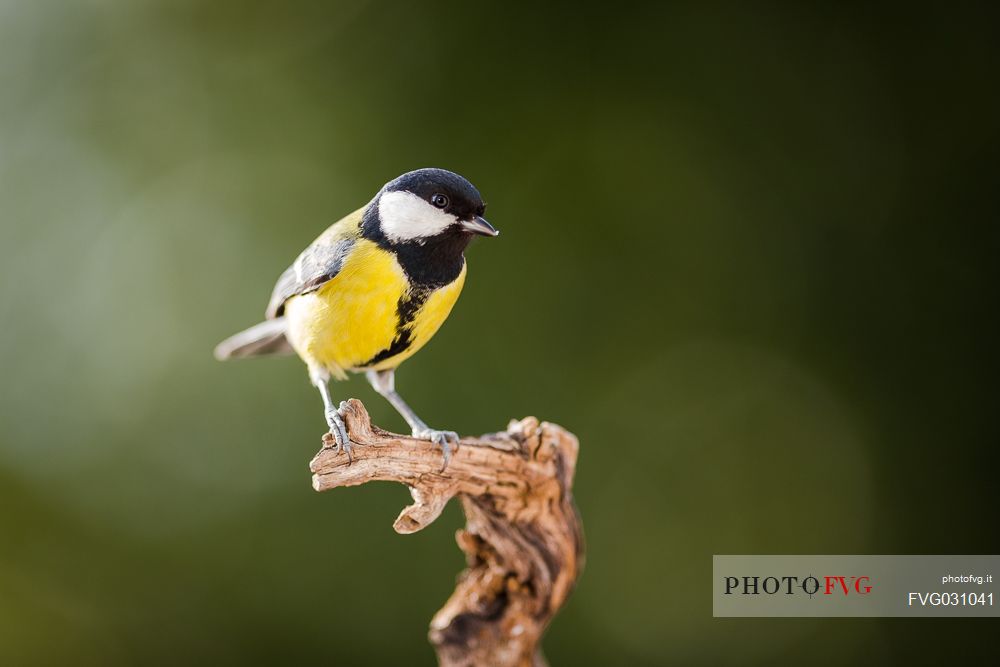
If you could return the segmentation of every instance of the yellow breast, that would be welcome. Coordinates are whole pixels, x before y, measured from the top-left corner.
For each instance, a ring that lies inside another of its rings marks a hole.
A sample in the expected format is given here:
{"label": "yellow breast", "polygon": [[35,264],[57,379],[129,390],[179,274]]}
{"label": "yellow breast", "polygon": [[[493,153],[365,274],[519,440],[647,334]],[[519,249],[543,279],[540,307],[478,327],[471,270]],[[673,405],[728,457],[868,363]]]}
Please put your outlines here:
{"label": "yellow breast", "polygon": [[339,273],[315,292],[293,297],[286,303],[285,312],[289,342],[307,364],[323,367],[340,379],[346,377],[345,371],[394,368],[417,351],[433,336],[449,314],[464,285],[465,266],[454,282],[421,297],[422,304],[401,328],[399,301],[413,294],[409,281],[394,255],[368,240],[359,240],[347,257]]}

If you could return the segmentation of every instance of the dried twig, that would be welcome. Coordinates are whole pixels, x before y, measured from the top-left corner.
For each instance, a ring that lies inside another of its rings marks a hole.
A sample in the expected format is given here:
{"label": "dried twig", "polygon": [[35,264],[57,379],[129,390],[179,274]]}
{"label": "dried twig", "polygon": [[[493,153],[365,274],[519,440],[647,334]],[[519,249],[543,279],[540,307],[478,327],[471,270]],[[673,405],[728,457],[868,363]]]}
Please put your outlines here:
{"label": "dried twig", "polygon": [[432,443],[389,433],[373,426],[363,404],[351,399],[345,419],[354,448],[353,462],[333,447],[330,438],[311,463],[314,489],[321,491],[379,480],[400,482],[409,486],[414,503],[403,510],[393,525],[398,533],[413,533],[434,522],[452,496],[459,495],[468,523],[455,537],[467,557],[468,567],[460,576],[455,592],[431,621],[430,638],[442,666],[487,665],[498,667],[545,664],[538,643],[549,622],[568,598],[581,569],[583,552],[582,527],[570,494],[578,451],[577,438],[560,427],[531,417],[511,422],[505,433],[462,439],[447,468],[442,470],[442,450]]}

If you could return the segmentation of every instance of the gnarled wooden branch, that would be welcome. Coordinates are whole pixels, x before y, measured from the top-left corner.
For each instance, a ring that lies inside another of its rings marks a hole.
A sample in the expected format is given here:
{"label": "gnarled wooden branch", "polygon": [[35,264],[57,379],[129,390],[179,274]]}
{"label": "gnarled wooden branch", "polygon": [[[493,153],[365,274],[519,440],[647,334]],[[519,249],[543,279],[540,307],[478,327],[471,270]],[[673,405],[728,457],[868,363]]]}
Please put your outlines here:
{"label": "gnarled wooden branch", "polygon": [[545,664],[538,643],[548,624],[567,599],[581,570],[583,553],[582,528],[571,494],[578,449],[577,438],[560,427],[531,417],[511,422],[506,432],[461,440],[446,469],[442,470],[442,449],[429,442],[392,434],[373,426],[363,404],[351,399],[344,418],[353,444],[353,462],[333,447],[330,437],[311,463],[314,489],[321,491],[379,480],[398,481],[409,486],[414,503],[403,510],[393,525],[397,533],[415,533],[435,520],[452,497],[459,495],[468,523],[456,536],[459,547],[466,553],[468,568],[460,575],[455,592],[432,620],[429,636],[442,666],[488,665],[498,667]]}

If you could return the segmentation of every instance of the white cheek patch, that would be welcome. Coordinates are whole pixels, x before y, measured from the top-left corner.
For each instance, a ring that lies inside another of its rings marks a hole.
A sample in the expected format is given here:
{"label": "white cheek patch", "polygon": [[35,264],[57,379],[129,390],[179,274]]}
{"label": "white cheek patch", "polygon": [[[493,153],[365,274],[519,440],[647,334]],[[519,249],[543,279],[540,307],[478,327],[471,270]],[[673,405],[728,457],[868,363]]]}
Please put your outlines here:
{"label": "white cheek patch", "polygon": [[436,208],[418,196],[408,192],[396,191],[384,193],[379,200],[379,215],[383,233],[392,241],[410,241],[435,236],[458,222],[456,217]]}

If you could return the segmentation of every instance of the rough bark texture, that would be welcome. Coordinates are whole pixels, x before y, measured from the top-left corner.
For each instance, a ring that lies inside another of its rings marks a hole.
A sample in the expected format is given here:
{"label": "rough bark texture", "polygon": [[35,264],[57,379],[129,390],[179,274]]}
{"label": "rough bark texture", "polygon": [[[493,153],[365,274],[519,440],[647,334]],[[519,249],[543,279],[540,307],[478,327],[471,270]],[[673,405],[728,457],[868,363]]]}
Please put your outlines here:
{"label": "rough bark texture", "polygon": [[442,471],[442,451],[432,443],[390,433],[373,426],[363,404],[351,399],[345,420],[353,447],[353,461],[333,447],[330,436],[311,463],[314,488],[319,491],[380,480],[400,482],[409,486],[414,503],[403,510],[393,525],[398,533],[415,533],[435,520],[452,497],[459,496],[468,524],[455,535],[459,546],[467,555],[468,568],[460,574],[455,592],[431,621],[429,637],[443,666],[484,666],[545,665],[538,643],[548,624],[567,599],[581,570],[583,558],[582,528],[571,494],[578,449],[577,439],[563,428],[530,417],[511,422],[506,432],[461,440],[447,468]]}

